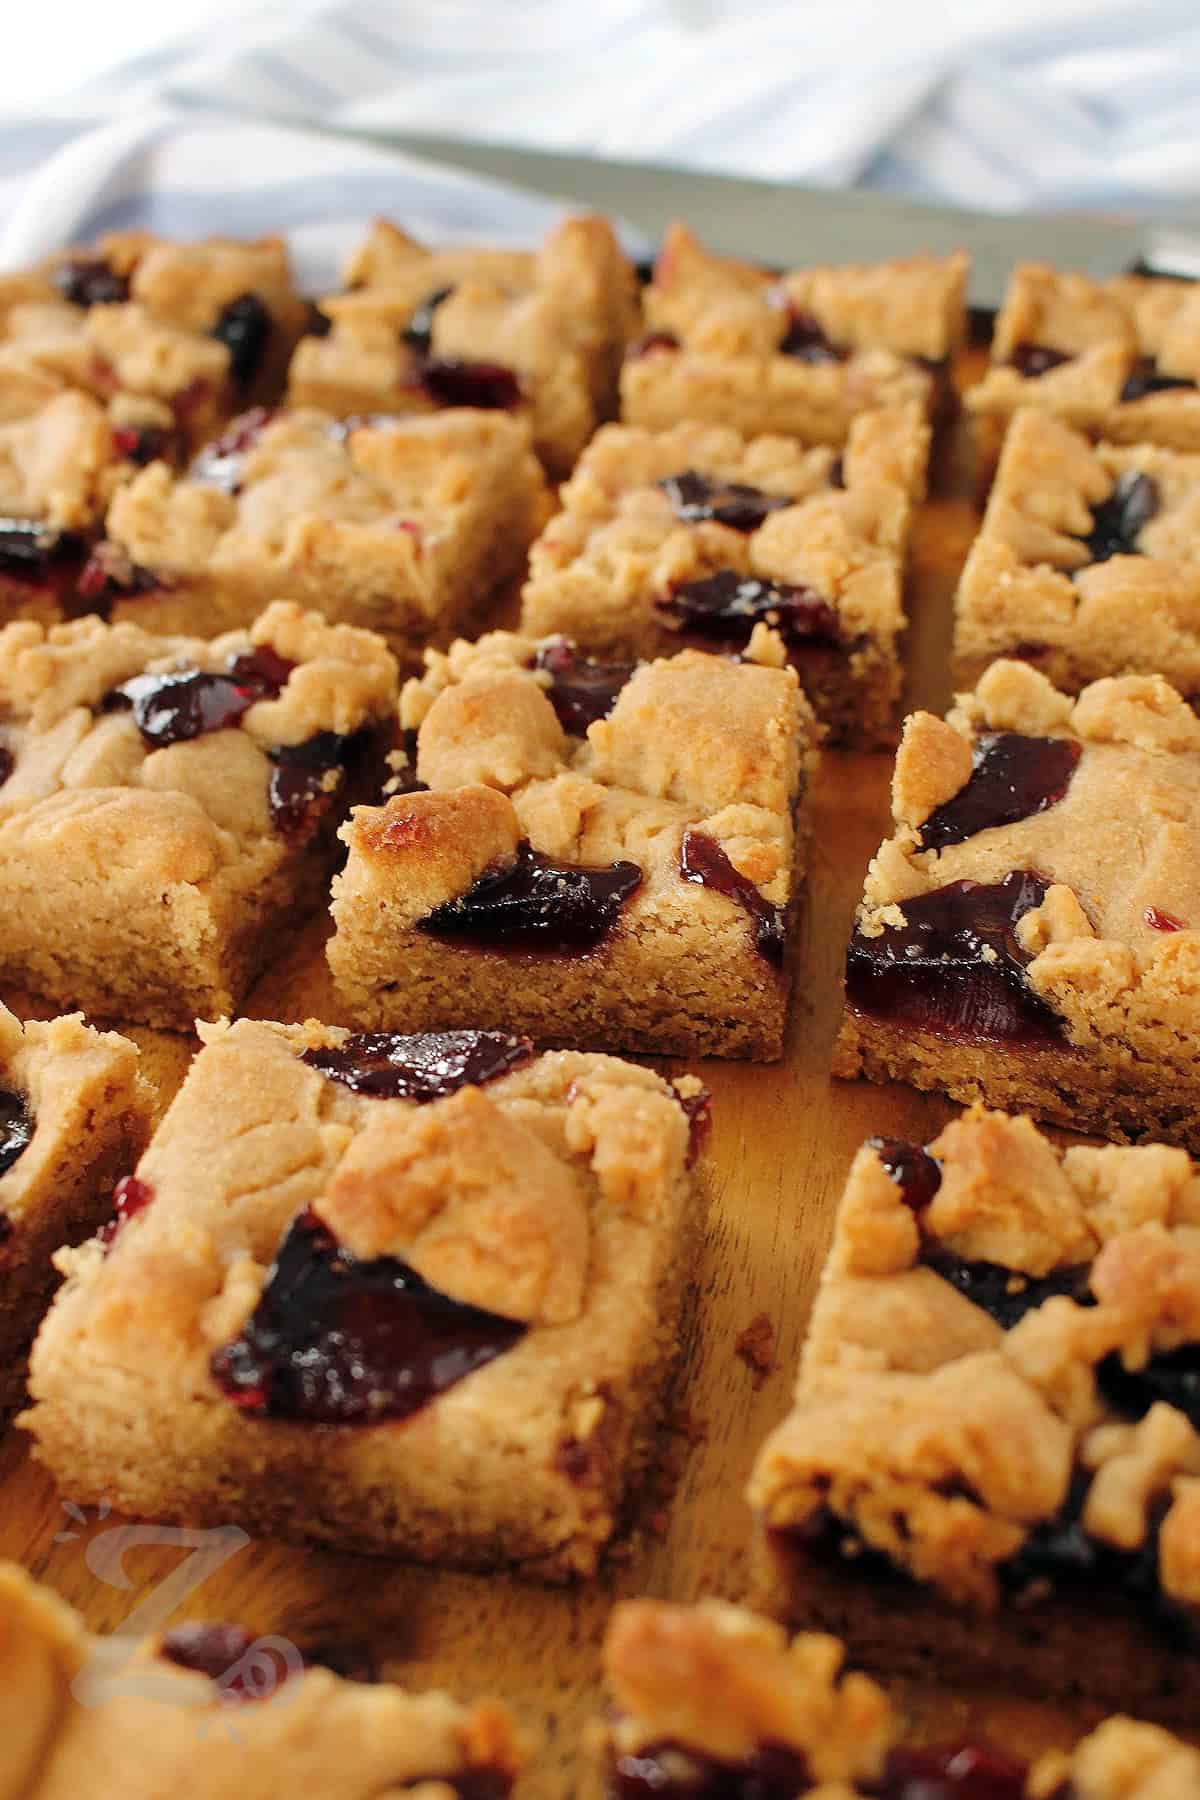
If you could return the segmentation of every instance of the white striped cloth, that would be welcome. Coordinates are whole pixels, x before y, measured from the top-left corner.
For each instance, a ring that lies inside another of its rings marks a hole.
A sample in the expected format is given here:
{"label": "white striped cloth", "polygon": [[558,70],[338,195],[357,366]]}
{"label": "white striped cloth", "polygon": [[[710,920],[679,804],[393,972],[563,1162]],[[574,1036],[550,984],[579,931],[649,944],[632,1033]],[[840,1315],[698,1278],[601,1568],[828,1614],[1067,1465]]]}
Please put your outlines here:
{"label": "white striped cloth", "polygon": [[973,0],[755,0],[590,0],[586,6],[547,0],[282,0],[224,16],[211,30],[127,64],[38,117],[0,119],[0,257],[9,266],[58,242],[113,225],[146,224],[176,231],[255,231],[282,222],[324,258],[333,221],[385,210],[435,237],[529,238],[555,211],[533,197],[412,161],[396,163],[355,144],[296,135],[305,124],[441,133],[837,186],[860,185],[999,210],[1093,207],[1160,212],[1200,197],[1200,8],[1189,0]]}

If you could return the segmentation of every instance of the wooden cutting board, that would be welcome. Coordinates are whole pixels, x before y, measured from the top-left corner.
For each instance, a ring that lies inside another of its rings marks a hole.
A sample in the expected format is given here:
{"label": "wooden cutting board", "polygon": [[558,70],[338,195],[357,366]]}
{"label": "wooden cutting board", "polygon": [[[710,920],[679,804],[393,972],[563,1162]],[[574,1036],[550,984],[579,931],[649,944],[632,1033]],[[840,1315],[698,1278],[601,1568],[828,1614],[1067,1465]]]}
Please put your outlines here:
{"label": "wooden cutting board", "polygon": [[[713,1095],[711,1212],[687,1328],[686,1365],[672,1428],[664,1435],[662,1476],[600,1579],[572,1590],[542,1590],[499,1575],[475,1577],[252,1540],[206,1578],[171,1617],[234,1620],[308,1644],[348,1638],[370,1644],[388,1675],[415,1687],[440,1686],[463,1698],[493,1694],[509,1702],[543,1745],[519,1790],[521,1800],[560,1800],[577,1792],[580,1729],[600,1704],[598,1648],[613,1599],[645,1593],[686,1601],[710,1594],[736,1599],[748,1591],[750,1518],[741,1496],[756,1448],[785,1411],[836,1201],[855,1148],[872,1132],[928,1140],[954,1110],[948,1102],[901,1088],[830,1082],[827,1066],[839,1011],[841,961],[865,867],[888,827],[888,756],[829,753],[817,784],[808,906],[801,928],[788,1052],[779,1066],[694,1062]],[[114,1631],[187,1552],[150,1546],[131,1550],[125,1561],[133,1586],[120,1589],[90,1571],[86,1551],[118,1519],[72,1516],[14,1427],[0,1445],[0,1555],[17,1559],[74,1603],[97,1631]],[[919,518],[910,592],[912,701],[939,711],[945,707],[951,595],[978,519],[955,439],[943,447],[932,497]],[[896,1693],[916,1731],[942,1741],[978,1729],[1014,1751],[1070,1742],[1090,1718],[1003,1695],[957,1695],[923,1688]],[[323,921],[299,935],[246,1007],[254,1017],[339,1020],[322,962]],[[192,1047],[158,1032],[138,1031],[147,1068],[168,1100],[182,1076]]]}

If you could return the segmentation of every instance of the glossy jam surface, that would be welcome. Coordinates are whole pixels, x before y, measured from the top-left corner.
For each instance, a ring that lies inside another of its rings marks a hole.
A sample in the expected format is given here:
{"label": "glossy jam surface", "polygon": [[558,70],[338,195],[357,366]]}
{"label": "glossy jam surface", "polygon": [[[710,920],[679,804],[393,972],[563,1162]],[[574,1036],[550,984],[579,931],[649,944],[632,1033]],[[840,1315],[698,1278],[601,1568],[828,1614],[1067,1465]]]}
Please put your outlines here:
{"label": "glossy jam surface", "polygon": [[558,863],[521,843],[512,867],[482,876],[465,895],[441,905],[418,923],[418,928],[436,937],[471,940],[491,947],[549,951],[575,951],[590,948],[601,942],[618,920],[623,904],[639,887],[643,878],[641,867],[625,860],[594,868]]}
{"label": "glossy jam surface", "polygon": [[1185,922],[1174,915],[1155,906],[1149,906],[1143,912],[1144,921],[1149,928],[1161,932],[1172,933],[1186,928]]}
{"label": "glossy jam surface", "polygon": [[794,503],[791,497],[771,495],[751,485],[734,482],[713,481],[698,471],[689,469],[664,478],[657,483],[669,499],[676,516],[681,522],[691,524],[713,521],[739,531],[748,533],[757,530],[771,513],[784,509]]}
{"label": "glossy jam surface", "polygon": [[415,309],[401,335],[404,342],[413,350],[424,357],[430,352],[434,317],[437,308],[454,292],[453,286],[445,286],[433,292]]}
{"label": "glossy jam surface", "polygon": [[98,1235],[102,1244],[107,1248],[114,1242],[122,1227],[128,1220],[142,1212],[152,1203],[155,1194],[151,1185],[131,1174],[120,1179],[113,1190],[113,1215],[100,1229]]}
{"label": "glossy jam surface", "polygon": [[888,1174],[899,1187],[905,1204],[918,1214],[924,1211],[932,1201],[940,1186],[942,1177],[940,1164],[922,1147],[903,1140],[875,1137],[866,1141],[874,1149]]}
{"label": "glossy jam surface", "polygon": [[1154,357],[1142,357],[1136,362],[1121,391],[1120,400],[1125,403],[1137,400],[1151,394],[1174,390],[1195,389],[1196,383],[1189,378],[1169,375],[1160,371]]}
{"label": "glossy jam surface", "polygon": [[513,1347],[527,1329],[522,1324],[458,1302],[428,1286],[408,1265],[390,1256],[360,1261],[343,1251],[315,1214],[307,1210],[292,1223],[281,1245],[258,1302],[240,1336],[214,1354],[210,1365],[215,1382],[230,1401],[250,1414],[305,1423],[355,1425],[407,1418],[464,1378]]}
{"label": "glossy jam surface", "polygon": [[232,657],[227,673],[194,670],[136,676],[112,691],[103,702],[106,711],[129,707],[147,748],[155,749],[237,725],[243,715],[256,701],[279,696],[293,666],[267,646]]}
{"label": "glossy jam surface", "polygon": [[530,1039],[493,1031],[457,1030],[412,1034],[366,1033],[352,1036],[340,1045],[306,1049],[301,1058],[308,1066],[360,1094],[381,1098],[403,1098],[423,1103],[442,1098],[467,1085],[481,1085],[526,1063],[534,1053]]}
{"label": "glossy jam surface", "polygon": [[1035,379],[1073,360],[1073,354],[1056,349],[1050,346],[1023,341],[1015,346],[1010,357],[1010,364],[1025,379]]}
{"label": "glossy jam surface", "polygon": [[103,541],[96,546],[83,569],[77,583],[77,594],[103,612],[113,601],[154,591],[164,584],[153,571],[133,562],[116,543]]}
{"label": "glossy jam surface", "polygon": [[1102,1361],[1096,1370],[1101,1394],[1115,1410],[1134,1418],[1142,1418],[1156,1402],[1164,1402],[1185,1415],[1196,1429],[1200,1431],[1200,1345],[1188,1344],[1174,1351],[1155,1353],[1142,1368],[1130,1369],[1126,1367],[1119,1354],[1113,1353]]}
{"label": "glossy jam surface", "polygon": [[510,410],[520,406],[523,397],[520,381],[513,369],[500,363],[431,356],[421,361],[418,378],[419,384],[436,404],[449,407],[467,407],[488,410]]}
{"label": "glossy jam surface", "polygon": [[104,258],[74,258],[64,262],[54,275],[54,282],[59,292],[70,304],[85,308],[95,305],[125,303],[129,298],[129,284],[127,278],[117,273]]}
{"label": "glossy jam surface", "polygon": [[778,347],[779,353],[807,363],[839,363],[848,359],[849,349],[832,343],[815,316],[805,310],[792,308],[789,313],[788,327]]}
{"label": "glossy jam surface", "polygon": [[268,803],[274,826],[285,836],[297,841],[307,837],[331,808],[344,789],[347,772],[365,760],[373,737],[368,728],[346,735],[325,731],[295,746],[276,747],[269,752],[272,767],[268,790]]}
{"label": "glossy jam surface", "polygon": [[843,648],[842,634],[835,610],[811,589],[740,575],[730,569],[674,587],[658,604],[663,612],[679,621],[687,631],[734,646],[747,643],[757,623],[764,622],[776,628],[792,648],[814,645]]}
{"label": "glossy jam surface", "polygon": [[249,410],[233,421],[224,433],[198,451],[189,468],[190,478],[219,488],[233,496],[240,492],[246,456],[256,444],[274,415],[271,409],[258,407]]}
{"label": "glossy jam surface", "polygon": [[981,735],[974,748],[972,773],[966,785],[930,815],[921,828],[921,847],[936,851],[965,841],[980,832],[1016,822],[1046,810],[1064,797],[1081,754],[1081,746],[1075,739],[1033,737],[1009,732]]}
{"label": "glossy jam surface", "polygon": [[942,1243],[926,1242],[920,1260],[974,1304],[984,1310],[1006,1330],[1017,1324],[1025,1315],[1052,1297],[1064,1295],[1086,1304],[1089,1300],[1088,1285],[1089,1269],[1086,1265],[1062,1269],[1041,1278],[1025,1276],[995,1263],[963,1260]]}
{"label": "glossy jam surface", "polygon": [[229,353],[231,370],[235,383],[240,387],[248,386],[260,369],[269,341],[272,322],[270,313],[261,298],[253,293],[246,293],[234,299],[223,308],[212,330],[212,335],[225,346]]}
{"label": "glossy jam surface", "polygon": [[724,895],[742,907],[753,923],[755,947],[764,958],[774,964],[782,964],[786,942],[785,919],[781,909],[764,899],[757,886],[735,868],[723,848],[714,838],[690,828],[684,833],[680,855],[680,872],[683,879]]}
{"label": "glossy jam surface", "polygon": [[37,520],[14,517],[0,517],[0,574],[35,583],[47,580],[58,570],[81,560],[85,552],[84,539],[77,533],[57,530]]}
{"label": "glossy jam surface", "polygon": [[1136,538],[1159,510],[1159,489],[1153,478],[1137,471],[1126,471],[1118,479],[1110,496],[1092,509],[1093,530],[1084,540],[1093,562],[1103,562],[1115,556],[1142,554]]}
{"label": "glossy jam surface", "polygon": [[570,736],[584,737],[590,724],[608,716],[637,665],[632,662],[606,663],[586,657],[565,639],[556,639],[542,646],[536,655],[535,666],[551,675],[552,681],[547,694],[563,728]]}
{"label": "glossy jam surface", "polygon": [[25,1097],[9,1090],[0,1088],[0,1175],[9,1171],[32,1141],[35,1125],[33,1114]]}
{"label": "glossy jam surface", "polygon": [[[161,1640],[160,1655],[179,1666],[203,1674],[242,1699],[268,1698],[288,1672],[276,1663],[273,1668],[268,1665],[269,1649],[259,1648],[252,1633],[243,1627],[224,1623],[185,1623],[166,1632]],[[378,1682],[379,1674],[369,1651],[355,1644],[305,1647],[301,1653],[304,1667],[326,1667],[343,1679],[367,1683]],[[250,1657],[258,1667],[238,1668]]]}
{"label": "glossy jam surface", "polygon": [[155,460],[172,460],[177,453],[178,439],[174,432],[162,427],[145,426],[118,429],[113,432],[114,447],[118,455],[141,467]]}
{"label": "glossy jam surface", "polygon": [[[639,1752],[613,1756],[607,1789],[613,1800],[639,1800],[652,1795],[661,1800],[802,1800],[816,1785],[803,1753],[780,1743],[765,1743],[751,1756],[732,1764],[672,1743],[650,1744]],[[871,1800],[1025,1800],[1026,1766],[984,1745],[963,1744],[942,1748],[898,1748],[889,1754],[881,1777],[855,1786],[854,1791]]]}
{"label": "glossy jam surface", "polygon": [[873,937],[856,928],[847,952],[846,991],[848,1001],[862,1012],[963,1042],[1043,1043],[1062,1039],[1061,1021],[1028,986],[1024,970],[1031,959],[1018,942],[1015,927],[1024,913],[1041,904],[1049,884],[1038,874],[1017,870],[993,885],[961,880],[903,902],[904,926],[887,926]]}
{"label": "glossy jam surface", "polygon": [[251,1649],[254,1641],[252,1633],[239,1625],[217,1623],[186,1623],[166,1632],[161,1640],[160,1655],[181,1667],[202,1674],[214,1681],[221,1681],[230,1674]]}

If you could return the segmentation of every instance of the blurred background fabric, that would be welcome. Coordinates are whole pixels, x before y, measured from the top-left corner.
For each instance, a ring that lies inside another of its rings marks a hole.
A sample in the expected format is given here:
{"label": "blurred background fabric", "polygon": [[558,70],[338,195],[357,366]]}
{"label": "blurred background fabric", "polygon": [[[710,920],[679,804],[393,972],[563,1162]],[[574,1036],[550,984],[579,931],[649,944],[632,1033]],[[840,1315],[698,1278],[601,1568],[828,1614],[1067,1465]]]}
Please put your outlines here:
{"label": "blurred background fabric", "polygon": [[[233,115],[224,162],[207,180],[232,179],[236,190],[287,185],[287,153],[259,138],[257,170],[237,129],[270,123],[433,133],[839,187],[862,186],[997,211],[1076,208],[1162,214],[1200,203],[1200,0],[1145,0],[1139,7],[1081,0],[587,0],[302,0],[236,7],[233,0],[110,0],[103,10],[50,0],[6,23],[6,67],[0,78],[0,221],[23,215],[21,242],[37,235],[28,195],[45,205],[47,159],[114,219],[146,170],[165,123],[186,115]],[[370,186],[365,166],[337,147],[326,149],[325,190],[344,174],[354,210]],[[143,147],[112,159],[115,130]],[[107,133],[81,152],[80,135],[101,126]],[[97,74],[116,52],[138,52]],[[458,188],[464,229],[471,209]]]}

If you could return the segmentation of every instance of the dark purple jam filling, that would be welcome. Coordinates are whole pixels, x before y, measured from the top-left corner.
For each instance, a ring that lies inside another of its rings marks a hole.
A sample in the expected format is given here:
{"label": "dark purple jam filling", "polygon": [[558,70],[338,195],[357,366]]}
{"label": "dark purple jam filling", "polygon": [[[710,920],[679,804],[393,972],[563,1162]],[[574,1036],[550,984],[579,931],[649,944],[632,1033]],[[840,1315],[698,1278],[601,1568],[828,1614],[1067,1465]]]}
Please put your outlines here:
{"label": "dark purple jam filling", "polygon": [[105,610],[115,601],[154,591],[164,586],[163,580],[152,571],[132,561],[118,544],[105,540],[96,545],[77,582],[77,591],[80,597]]}
{"label": "dark purple jam filling", "polygon": [[235,419],[221,436],[201,449],[190,464],[189,474],[191,479],[215,486],[232,495],[240,493],[246,454],[254,447],[274,415],[271,409],[256,406]]}
{"label": "dark purple jam filling", "polygon": [[104,697],[104,711],[130,707],[146,747],[155,749],[237,725],[245,712],[260,700],[278,697],[294,666],[267,646],[232,657],[227,674],[196,670],[135,676]]}
{"label": "dark purple jam filling", "polygon": [[921,828],[922,849],[939,850],[964,841],[985,830],[1011,824],[1044,811],[1064,797],[1081,754],[1081,745],[1073,739],[1033,737],[1010,732],[982,734],[974,746],[972,774],[964,787],[930,815]]}
{"label": "dark purple jam filling", "polygon": [[968,307],[968,342],[973,349],[987,348],[991,343],[994,332],[997,314],[996,309],[992,307],[972,305]]}
{"label": "dark purple jam filling", "polygon": [[745,645],[759,622],[774,626],[792,648],[818,647],[845,648],[839,621],[835,610],[813,590],[722,570],[715,574],[676,586],[656,604],[693,634],[730,644]]}
{"label": "dark purple jam filling", "polygon": [[845,476],[844,457],[842,453],[838,453],[831,462],[828,475],[828,485],[831,489],[845,491]]}
{"label": "dark purple jam filling", "polygon": [[963,879],[902,903],[905,922],[869,937],[856,927],[847,952],[846,991],[848,1002],[865,1013],[962,1042],[1028,1044],[1062,1041],[1062,1025],[1056,1014],[1028,986],[1024,972],[1031,958],[1016,938],[1017,921],[1043,901],[1048,883],[1037,873],[1017,870],[991,886]]}
{"label": "dark purple jam filling", "polygon": [[[204,1675],[244,1699],[269,1698],[270,1686],[245,1680],[239,1672],[227,1679],[240,1663],[255,1650],[256,1638],[242,1626],[219,1623],[185,1623],[164,1633],[159,1654],[179,1666]],[[343,1679],[369,1684],[379,1681],[378,1669],[369,1650],[359,1645],[333,1643],[304,1649],[301,1656],[305,1667],[326,1667]]]}
{"label": "dark purple jam filling", "polygon": [[533,1054],[532,1040],[495,1031],[455,1030],[412,1034],[369,1033],[352,1036],[339,1046],[311,1048],[302,1053],[302,1062],[359,1094],[389,1099],[402,1098],[424,1103],[447,1096],[467,1085],[482,1085],[527,1062]]}
{"label": "dark purple jam filling", "polygon": [[779,353],[811,364],[840,363],[846,361],[851,353],[848,348],[834,344],[828,337],[816,317],[805,310],[793,308],[790,312],[788,328],[778,347]]}
{"label": "dark purple jam filling", "polygon": [[661,479],[657,484],[666,494],[678,519],[687,525],[712,521],[745,533],[756,531],[770,514],[794,504],[792,497],[771,495],[749,484],[714,481],[698,471],[688,469]]}
{"label": "dark purple jam filling", "polygon": [[71,304],[83,308],[101,304],[119,304],[129,300],[129,283],[127,278],[117,273],[104,258],[73,258],[63,263],[55,273],[54,283],[62,297]]}
{"label": "dark purple jam filling", "polygon": [[0,1176],[9,1170],[28,1147],[34,1135],[35,1121],[27,1100],[23,1096],[8,1090],[0,1089]]}
{"label": "dark purple jam filling", "polygon": [[726,896],[740,905],[753,922],[755,947],[766,960],[777,965],[782,964],[786,942],[785,918],[780,908],[764,899],[755,883],[738,872],[719,843],[705,833],[690,828],[683,835],[680,856],[680,872],[684,880],[698,884]]}
{"label": "dark purple jam filling", "polygon": [[866,1141],[875,1151],[890,1177],[900,1188],[903,1201],[918,1216],[929,1206],[942,1183],[941,1164],[922,1147],[903,1140],[874,1137]]}
{"label": "dark purple jam filling", "polygon": [[161,427],[145,426],[116,429],[113,434],[113,442],[117,455],[143,468],[155,460],[173,461],[178,454],[179,440],[177,432]]}
{"label": "dark purple jam filling", "polygon": [[0,744],[0,788],[6,783],[12,773],[15,766],[15,755],[6,747]]}
{"label": "dark purple jam filling", "polygon": [[419,929],[433,936],[455,939],[463,938],[494,947],[548,951],[575,951],[597,946],[617,922],[622,906],[641,884],[644,872],[633,862],[619,861],[607,867],[587,867],[558,863],[521,842],[513,866],[483,875],[465,895],[439,906],[417,924]]}
{"label": "dark purple jam filling", "polygon": [[317,301],[309,299],[307,303],[307,314],[305,326],[305,335],[320,338],[327,337],[333,328],[333,320],[321,307]]}
{"label": "dark purple jam filling", "polygon": [[1118,479],[1110,495],[1092,509],[1093,531],[1082,540],[1088,549],[1093,562],[1102,562],[1119,555],[1136,555],[1142,553],[1137,542],[1138,535],[1157,513],[1160,501],[1157,483],[1151,477],[1136,471],[1126,471]]}
{"label": "dark purple jam filling", "polygon": [[681,1094],[676,1091],[675,1097],[687,1118],[689,1127],[688,1162],[689,1166],[694,1163],[711,1130],[712,1097],[708,1090],[702,1089],[693,1094]]}
{"label": "dark purple jam filling", "polygon": [[389,1256],[360,1261],[344,1251],[314,1213],[305,1210],[289,1226],[254,1311],[239,1337],[213,1355],[210,1372],[225,1396],[242,1410],[259,1416],[316,1424],[355,1425],[407,1418],[467,1376],[513,1347],[525,1333],[524,1325],[452,1299],[432,1288],[404,1262]]}
{"label": "dark purple jam filling", "polygon": [[1160,371],[1154,357],[1146,356],[1137,360],[1120,393],[1121,402],[1132,402],[1150,394],[1181,389],[1195,389],[1197,384],[1190,378],[1170,375]]}
{"label": "dark purple jam filling", "polygon": [[268,790],[268,802],[273,824],[283,835],[299,841],[307,837],[343,792],[349,771],[361,765],[371,748],[373,733],[366,727],[350,735],[324,731],[297,745],[276,747],[268,752],[272,767]]}
{"label": "dark purple jam filling", "polygon": [[79,533],[58,530],[40,521],[16,517],[0,517],[0,575],[40,584],[81,561],[86,553],[85,541]]}
{"label": "dark purple jam filling", "polygon": [[1118,1353],[1111,1354],[1098,1365],[1096,1372],[1101,1394],[1114,1409],[1133,1418],[1142,1418],[1156,1402],[1164,1402],[1184,1414],[1195,1428],[1200,1430],[1200,1345],[1187,1344],[1174,1351],[1155,1353],[1143,1368],[1128,1369]]}
{"label": "dark purple jam filling", "polygon": [[[637,1753],[614,1755],[609,1766],[608,1791],[613,1800],[641,1800],[649,1795],[661,1800],[801,1800],[816,1784],[802,1752],[781,1743],[765,1742],[750,1756],[736,1763],[719,1760],[676,1743],[664,1742],[648,1745]],[[1025,1800],[1027,1766],[983,1745],[963,1744],[942,1748],[898,1748],[889,1753],[881,1778],[856,1785],[855,1791],[870,1800]],[[1052,1800],[1069,1800],[1062,1788]]]}
{"label": "dark purple jam filling", "polygon": [[1090,1477],[1082,1470],[1073,1477],[1067,1500],[1057,1518],[1034,1526],[1017,1554],[998,1569],[1005,1586],[1014,1593],[1046,1586],[1088,1605],[1099,1595],[1112,1595],[1127,1603],[1144,1624],[1180,1653],[1200,1655],[1200,1629],[1195,1614],[1164,1593],[1159,1582],[1158,1545],[1163,1513],[1151,1514],[1143,1543],[1132,1549],[1121,1549],[1090,1536],[1083,1528],[1082,1518]]}
{"label": "dark purple jam filling", "polygon": [[429,356],[419,363],[418,384],[438,406],[464,407],[488,410],[511,410],[521,406],[523,395],[520,380],[513,369],[500,363]]}
{"label": "dark purple jam filling", "polygon": [[144,1211],[153,1202],[154,1192],[152,1186],[133,1175],[122,1177],[116,1184],[113,1191],[114,1212],[112,1216],[100,1229],[98,1236],[102,1244],[107,1248],[114,1242],[122,1227],[128,1220]]}
{"label": "dark purple jam filling", "polygon": [[434,315],[438,307],[455,291],[453,286],[449,285],[432,292],[413,312],[407,325],[401,333],[402,341],[419,356],[427,357],[431,349]]}
{"label": "dark purple jam filling", "polygon": [[434,1779],[454,1792],[457,1800],[507,1800],[512,1790],[512,1777],[500,1768],[477,1768],[454,1776],[439,1775]]}
{"label": "dark purple jam filling", "polygon": [[244,388],[250,384],[261,367],[267,349],[272,327],[271,314],[262,299],[255,293],[246,293],[229,302],[221,311],[211,333],[228,350],[232,376],[238,386]]}
{"label": "dark purple jam filling", "polygon": [[964,1260],[944,1245],[927,1240],[920,1259],[922,1265],[931,1269],[966,1298],[986,1312],[1005,1330],[1011,1329],[1027,1314],[1052,1297],[1066,1296],[1082,1304],[1092,1304],[1088,1284],[1090,1269],[1088,1265],[1068,1267],[1039,1278],[1027,1276],[990,1262]]}
{"label": "dark purple jam filling", "polygon": [[565,732],[575,737],[584,737],[590,725],[608,716],[618,696],[637,666],[632,662],[606,663],[583,656],[568,640],[558,638],[542,646],[535,659],[535,667],[551,674],[552,682],[547,695]]}
{"label": "dark purple jam filling", "polygon": [[1015,345],[1009,360],[1011,365],[1025,379],[1036,379],[1074,359],[1074,353],[1062,351],[1049,346],[1026,342]]}
{"label": "dark purple jam filling", "polygon": [[631,341],[625,353],[625,361],[634,361],[651,354],[672,352],[680,348],[681,340],[674,332],[667,330],[652,330],[642,334]]}

